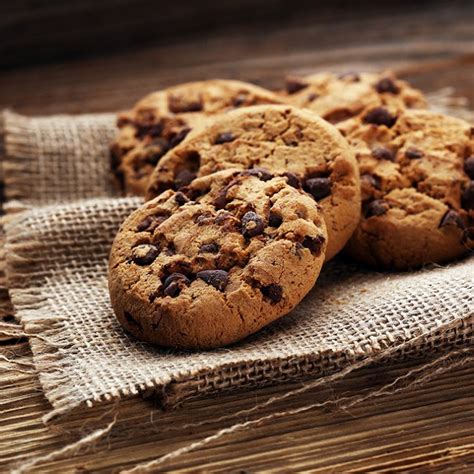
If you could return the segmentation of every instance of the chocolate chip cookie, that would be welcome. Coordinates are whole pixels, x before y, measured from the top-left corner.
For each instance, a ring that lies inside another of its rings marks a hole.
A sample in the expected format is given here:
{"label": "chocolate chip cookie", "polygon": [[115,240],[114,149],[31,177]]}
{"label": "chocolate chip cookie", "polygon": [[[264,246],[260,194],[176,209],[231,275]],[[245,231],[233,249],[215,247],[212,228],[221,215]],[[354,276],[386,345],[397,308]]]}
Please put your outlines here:
{"label": "chocolate chip cookie", "polygon": [[347,247],[348,253],[358,260],[377,267],[393,269],[405,269],[433,262],[442,263],[461,256],[474,247],[474,156],[473,131],[468,123],[462,120],[427,111],[408,110],[396,114],[383,107],[375,107],[367,110],[363,116],[348,121],[344,127],[347,138],[354,149],[360,166],[363,206],[362,219]]}
{"label": "chocolate chip cookie", "polygon": [[226,170],[196,180],[179,191],[169,190],[142,206],[128,217],[118,232],[111,251],[109,266],[109,286],[112,305],[118,319],[125,328],[139,339],[164,346],[183,348],[210,348],[223,346],[238,341],[287,313],[302,299],[315,283],[324,260],[327,238],[324,221],[319,207],[310,196],[288,184],[286,177],[274,177],[268,173],[255,173],[251,171]]}
{"label": "chocolate chip cookie", "polygon": [[219,116],[213,123],[170,151],[158,164],[151,177],[147,197],[152,198],[169,189],[179,190],[197,176],[204,176],[223,169],[231,168],[250,169],[284,175],[291,186],[306,191],[321,205],[328,230],[329,239],[326,259],[333,257],[345,244],[358,224],[360,213],[360,188],[358,167],[352,151],[340,133],[332,126],[311,112],[288,106],[268,105],[251,107]]}
{"label": "chocolate chip cookie", "polygon": [[119,114],[117,124],[120,130],[116,140],[111,146],[111,161],[114,174],[121,189],[128,195],[144,195],[150,173],[164,154],[183,140],[191,130],[202,126],[210,116],[236,108],[259,104],[283,103],[284,99],[260,87],[238,81],[224,80],[210,80],[183,84],[153,93],[140,100],[131,111]]}
{"label": "chocolate chip cookie", "polygon": [[347,73],[343,74],[325,73],[319,73],[302,78],[292,77],[287,78],[286,90],[283,94],[291,103],[299,107],[308,108],[333,124],[338,124],[363,112],[367,107],[384,106],[397,110],[408,108],[426,108],[427,104],[423,94],[412,87],[406,82],[399,79],[391,72],[381,73]]}

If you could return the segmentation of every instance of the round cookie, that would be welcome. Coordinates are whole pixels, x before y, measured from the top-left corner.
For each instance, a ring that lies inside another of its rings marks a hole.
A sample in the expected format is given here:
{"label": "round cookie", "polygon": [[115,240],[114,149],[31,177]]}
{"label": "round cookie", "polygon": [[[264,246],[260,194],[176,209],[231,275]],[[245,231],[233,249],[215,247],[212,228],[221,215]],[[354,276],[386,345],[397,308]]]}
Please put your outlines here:
{"label": "round cookie", "polygon": [[398,110],[408,108],[426,108],[427,104],[422,92],[413,88],[406,82],[399,79],[391,72],[373,73],[369,72],[337,74],[324,72],[302,78],[292,77],[287,78],[286,90],[283,94],[292,104],[299,107],[308,108],[333,124],[338,124],[363,112],[367,107],[384,106]]}
{"label": "round cookie", "polygon": [[147,95],[136,104],[132,111],[119,114],[117,124],[120,130],[116,139],[111,145],[111,158],[112,168],[120,187],[128,195],[144,195],[150,174],[162,156],[186,137],[191,130],[203,126],[212,115],[236,108],[260,104],[283,103],[284,99],[260,87],[239,81],[223,80],[210,80],[200,82],[186,83]]}
{"label": "round cookie", "polygon": [[361,221],[347,247],[348,253],[358,260],[379,268],[406,269],[433,262],[442,263],[461,256],[474,247],[474,151],[471,126],[463,120],[428,111],[405,111],[393,116],[386,108],[377,107],[368,110],[363,117],[353,119],[347,123],[346,132],[349,143],[353,146],[360,166],[363,206]]}
{"label": "round cookie", "polygon": [[151,176],[146,198],[150,199],[167,189],[178,189],[188,183],[196,176],[204,176],[223,169],[232,168],[248,169],[259,168],[281,175],[287,175],[289,183],[310,193],[322,208],[328,231],[329,238],[326,259],[330,259],[344,247],[358,223],[360,215],[360,188],[358,167],[352,151],[340,133],[332,126],[311,112],[288,106],[269,105],[251,107],[219,116],[213,123],[170,151],[159,163]]}
{"label": "round cookie", "polygon": [[143,205],[126,219],[119,231],[112,247],[109,264],[109,289],[113,308],[120,323],[139,339],[164,346],[193,349],[220,347],[240,340],[289,312],[314,285],[324,260],[327,235],[320,208],[307,194],[288,185],[286,178],[231,169],[198,179],[180,192],[169,190]]}

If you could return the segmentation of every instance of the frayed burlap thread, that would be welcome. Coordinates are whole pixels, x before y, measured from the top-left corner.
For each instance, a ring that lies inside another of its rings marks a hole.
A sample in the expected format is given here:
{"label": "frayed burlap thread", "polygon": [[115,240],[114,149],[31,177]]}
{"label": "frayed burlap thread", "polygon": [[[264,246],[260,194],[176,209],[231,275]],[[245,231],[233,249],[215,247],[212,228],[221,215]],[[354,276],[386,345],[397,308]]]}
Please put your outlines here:
{"label": "frayed burlap thread", "polygon": [[216,392],[347,373],[354,368],[376,361],[421,356],[472,344],[474,331],[474,256],[444,267],[431,267],[415,273],[387,274],[376,273],[342,261],[335,261],[326,266],[315,288],[291,314],[241,343],[219,350],[192,353],[158,349],[138,341],[122,331],[112,312],[107,291],[107,259],[112,240],[120,224],[141,202],[138,198],[117,198],[109,169],[108,144],[115,133],[113,114],[27,118],[8,112],[4,114],[5,154],[3,165],[9,212],[24,211],[6,224],[6,270],[9,289],[16,315],[30,341],[36,368],[46,396],[54,408],[47,420],[76,407],[138,395],[158,395],[163,404],[174,405],[184,399]]}

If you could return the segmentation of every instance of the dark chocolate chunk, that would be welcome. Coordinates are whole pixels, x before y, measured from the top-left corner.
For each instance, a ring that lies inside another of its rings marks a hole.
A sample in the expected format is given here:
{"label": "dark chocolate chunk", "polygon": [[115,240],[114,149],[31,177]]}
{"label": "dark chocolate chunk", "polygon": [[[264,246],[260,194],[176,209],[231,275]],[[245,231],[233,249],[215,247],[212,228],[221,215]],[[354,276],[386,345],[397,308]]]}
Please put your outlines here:
{"label": "dark chocolate chunk", "polygon": [[391,161],[395,161],[395,153],[391,150],[385,147],[380,146],[375,148],[372,151],[372,156],[376,158],[377,159],[381,159]]}
{"label": "dark chocolate chunk", "polygon": [[464,169],[465,173],[469,176],[470,179],[474,180],[474,156],[467,157],[464,163]]}
{"label": "dark chocolate chunk", "polygon": [[423,151],[413,147],[408,147],[405,152],[405,156],[410,159],[419,159],[423,157],[424,155]]}
{"label": "dark chocolate chunk", "polygon": [[202,244],[199,250],[200,253],[216,253],[219,251],[219,247],[218,244],[214,243],[212,243]]}
{"label": "dark chocolate chunk", "polygon": [[171,274],[165,279],[163,283],[164,289],[163,291],[165,295],[173,297],[178,296],[181,291],[182,291],[184,287],[188,286],[191,282],[187,276],[181,273],[176,272]]}
{"label": "dark chocolate chunk", "polygon": [[303,247],[308,248],[311,252],[317,256],[321,253],[322,247],[325,241],[324,237],[319,235],[315,237],[307,236],[303,239],[302,244]]}
{"label": "dark chocolate chunk", "polygon": [[363,118],[363,122],[376,125],[384,125],[390,128],[396,123],[397,117],[391,114],[386,108],[382,107],[377,107],[368,111]]}
{"label": "dark chocolate chunk", "polygon": [[294,76],[288,76],[285,81],[285,86],[286,90],[289,94],[293,94],[308,87],[308,83],[302,79]]}
{"label": "dark chocolate chunk", "polygon": [[452,210],[448,210],[444,215],[441,220],[439,226],[439,227],[450,226],[450,225],[459,227],[460,229],[464,229],[465,227],[464,223],[461,217],[456,211]]}
{"label": "dark chocolate chunk", "polygon": [[280,285],[276,284],[272,284],[268,285],[261,288],[261,291],[264,296],[270,299],[273,304],[280,302],[283,296],[283,289]]}
{"label": "dark chocolate chunk", "polygon": [[175,113],[194,112],[201,111],[203,108],[203,104],[201,99],[193,100],[186,100],[186,98],[177,96],[169,95],[168,100],[168,106],[171,112]]}
{"label": "dark chocolate chunk", "polygon": [[204,225],[212,222],[213,218],[212,214],[207,212],[202,214],[201,214],[195,218],[195,223],[199,225]]}
{"label": "dark chocolate chunk", "polygon": [[301,182],[297,175],[293,173],[289,172],[287,172],[283,174],[287,179],[288,185],[289,185],[297,189],[300,189],[301,187]]}
{"label": "dark chocolate chunk", "polygon": [[181,192],[177,192],[174,198],[176,203],[180,206],[184,205],[185,203],[189,202],[189,200],[186,196],[186,195]]}
{"label": "dark chocolate chunk", "polygon": [[189,127],[184,127],[176,133],[174,134],[170,137],[168,147],[172,148],[178,145],[188,134],[191,130],[191,128]]}
{"label": "dark chocolate chunk", "polygon": [[227,191],[224,187],[220,192],[214,201],[214,205],[216,209],[221,210],[219,209],[224,209],[228,202],[227,195]]}
{"label": "dark chocolate chunk", "polygon": [[152,263],[156,258],[160,252],[157,246],[152,244],[140,244],[132,249],[132,259],[134,263],[141,266],[148,265]]}
{"label": "dark chocolate chunk", "polygon": [[215,144],[221,144],[231,142],[237,138],[230,132],[224,132],[217,135],[214,141]]}
{"label": "dark chocolate chunk", "polygon": [[274,212],[270,212],[269,216],[268,225],[272,227],[277,228],[282,224],[283,220],[283,218],[278,214]]}
{"label": "dark chocolate chunk", "polygon": [[463,208],[467,210],[471,210],[474,209],[474,180],[473,180],[469,182],[468,182],[464,189],[463,193],[462,194],[462,204]]}
{"label": "dark chocolate chunk", "polygon": [[357,72],[351,71],[347,71],[349,72],[345,72],[338,75],[338,78],[342,80],[349,80],[353,82],[359,82],[360,80],[360,76]]}
{"label": "dark chocolate chunk", "polygon": [[258,216],[255,212],[249,211],[243,215],[242,220],[242,233],[245,237],[249,238],[253,237],[262,233],[265,227],[265,224],[262,218]]}
{"label": "dark chocolate chunk", "polygon": [[316,201],[320,200],[326,197],[331,194],[331,182],[330,178],[317,177],[315,178],[310,178],[306,180],[303,187],[305,191],[311,194]]}
{"label": "dark chocolate chunk", "polygon": [[247,104],[246,103],[248,99],[248,94],[246,93],[240,93],[232,99],[232,103],[234,107],[239,107],[245,104]]}
{"label": "dark chocolate chunk", "polygon": [[196,178],[196,174],[192,172],[187,169],[182,169],[184,170],[179,171],[175,177],[175,185],[176,189],[179,189],[188,185]]}
{"label": "dark chocolate chunk", "polygon": [[384,214],[388,211],[389,207],[388,203],[386,201],[379,199],[377,199],[370,202],[365,205],[364,213],[367,218],[374,216],[379,216]]}
{"label": "dark chocolate chunk", "polygon": [[203,280],[208,284],[211,285],[220,291],[223,291],[227,285],[228,281],[228,273],[223,270],[204,270],[196,273],[196,277]]}
{"label": "dark chocolate chunk", "polygon": [[255,176],[259,178],[259,179],[263,181],[267,181],[273,178],[273,175],[268,171],[262,168],[252,168],[254,169],[250,169],[245,172],[244,173],[251,176]]}
{"label": "dark chocolate chunk", "polygon": [[381,189],[381,181],[380,177],[377,176],[372,174],[366,173],[361,175],[361,181],[368,184],[376,189]]}
{"label": "dark chocolate chunk", "polygon": [[169,216],[165,215],[152,215],[145,217],[137,226],[136,230],[139,232],[147,231],[148,232],[153,232],[160,224],[166,220]]}
{"label": "dark chocolate chunk", "polygon": [[400,91],[400,89],[394,81],[394,80],[388,77],[384,77],[379,80],[374,86],[378,93],[385,93],[398,94]]}

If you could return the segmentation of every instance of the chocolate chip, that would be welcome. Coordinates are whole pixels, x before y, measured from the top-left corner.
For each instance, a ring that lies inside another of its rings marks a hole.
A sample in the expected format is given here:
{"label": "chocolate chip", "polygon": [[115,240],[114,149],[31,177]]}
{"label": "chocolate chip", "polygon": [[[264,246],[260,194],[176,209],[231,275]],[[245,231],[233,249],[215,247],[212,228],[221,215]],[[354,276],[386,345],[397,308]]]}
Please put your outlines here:
{"label": "chocolate chip", "polygon": [[474,209],[474,180],[467,183],[462,194],[462,202],[463,208],[467,210],[471,210]]}
{"label": "chocolate chip", "polygon": [[305,237],[302,242],[302,246],[309,249],[312,253],[319,256],[322,250],[322,247],[325,241],[324,237],[319,235],[319,236],[314,237],[308,236]]}
{"label": "chocolate chip", "polygon": [[134,318],[130,312],[124,311],[123,315],[128,324],[132,326],[136,326],[140,328],[142,328],[142,327],[141,323]]}
{"label": "chocolate chip", "polygon": [[377,189],[381,189],[381,180],[378,176],[367,173],[361,175],[361,180],[371,186]]}
{"label": "chocolate chip", "polygon": [[286,90],[289,94],[293,94],[301,90],[306,88],[309,84],[302,79],[294,76],[288,76],[285,81],[285,86]]}
{"label": "chocolate chip", "polygon": [[223,291],[227,285],[228,281],[228,273],[223,270],[204,270],[197,273],[196,277],[206,282],[207,284],[211,285],[220,291]]}
{"label": "chocolate chip", "polygon": [[301,187],[301,182],[297,175],[293,173],[289,172],[287,172],[282,175],[287,178],[287,184],[297,189],[300,189]]}
{"label": "chocolate chip", "polygon": [[386,78],[381,78],[375,85],[375,89],[380,93],[385,93],[398,94],[400,91],[400,89],[396,84],[393,79],[392,79],[388,77],[384,77]]}
{"label": "chocolate chip", "polygon": [[474,156],[467,157],[464,163],[464,169],[465,173],[469,176],[469,178],[474,180]]}
{"label": "chocolate chip", "polygon": [[269,216],[268,225],[272,227],[277,228],[282,224],[283,220],[283,218],[278,214],[274,212],[270,212]]}
{"label": "chocolate chip", "polygon": [[242,234],[247,238],[253,237],[262,233],[265,227],[265,224],[262,218],[260,218],[254,211],[249,211],[243,215],[242,220]]}
{"label": "chocolate chip", "polygon": [[423,151],[413,147],[408,147],[405,152],[405,156],[410,159],[419,159],[423,157],[424,155]]}
{"label": "chocolate chip", "polygon": [[175,185],[176,189],[179,189],[188,185],[196,178],[196,174],[192,172],[187,169],[182,169],[184,170],[179,171],[175,177]]}
{"label": "chocolate chip", "polygon": [[254,169],[250,169],[245,172],[244,173],[250,176],[255,176],[259,178],[259,179],[263,181],[267,181],[273,178],[273,175],[268,171],[262,168],[252,168]]}
{"label": "chocolate chip", "polygon": [[444,215],[441,220],[439,226],[440,228],[446,226],[450,226],[450,225],[459,227],[460,229],[464,229],[465,227],[464,223],[461,218],[461,217],[456,211],[452,210],[448,210]]}
{"label": "chocolate chip", "polygon": [[225,188],[220,191],[218,195],[214,201],[214,205],[216,209],[220,210],[225,208],[228,202],[227,195],[227,188],[226,190]]}
{"label": "chocolate chip", "polygon": [[224,132],[217,135],[214,141],[215,144],[221,144],[231,142],[234,140],[235,140],[235,136],[230,132]]}
{"label": "chocolate chip", "polygon": [[233,106],[238,107],[239,107],[246,103],[248,99],[248,95],[245,93],[240,93],[232,99],[232,102]]}
{"label": "chocolate chip", "polygon": [[140,244],[132,249],[132,259],[134,263],[141,266],[148,265],[152,263],[160,253],[159,249],[155,245],[151,244]]}
{"label": "chocolate chip", "polygon": [[264,296],[270,299],[273,304],[275,304],[281,301],[283,294],[283,289],[280,285],[276,284],[271,284],[261,288],[261,291]]}
{"label": "chocolate chip", "polygon": [[370,202],[365,205],[364,213],[367,218],[374,216],[379,216],[384,214],[388,211],[389,207],[388,203],[386,201],[379,199],[377,199]]}
{"label": "chocolate chip", "polygon": [[210,243],[201,245],[199,251],[201,253],[212,253],[214,254],[218,252],[219,250],[219,246],[215,243]]}
{"label": "chocolate chip", "polygon": [[372,150],[372,156],[376,158],[377,159],[381,159],[391,161],[395,161],[395,155],[393,151],[385,147],[379,146],[381,147],[377,147]]}
{"label": "chocolate chip", "polygon": [[376,125],[384,125],[390,128],[396,123],[397,117],[392,115],[386,108],[382,107],[377,107],[368,111],[363,118],[363,122]]}
{"label": "chocolate chip", "polygon": [[172,148],[176,146],[181,142],[182,142],[191,130],[191,128],[189,127],[184,127],[176,133],[171,136],[169,140],[169,148]]}
{"label": "chocolate chip", "polygon": [[139,232],[146,231],[151,225],[153,221],[153,217],[151,216],[147,216],[137,225],[136,230]]}
{"label": "chocolate chip", "polygon": [[144,218],[137,226],[136,230],[139,232],[147,231],[148,232],[153,232],[160,224],[166,220],[169,216],[165,215],[152,215]]}
{"label": "chocolate chip", "polygon": [[331,194],[331,182],[330,178],[317,177],[315,178],[310,178],[306,180],[303,187],[305,191],[311,194],[316,201],[320,200],[326,197]]}
{"label": "chocolate chip", "polygon": [[193,100],[187,100],[186,98],[177,96],[169,95],[168,100],[168,107],[171,112],[175,113],[194,112],[201,111],[203,108],[203,104],[201,99]]}
{"label": "chocolate chip", "polygon": [[134,125],[136,128],[135,133],[135,137],[142,139],[146,136],[158,137],[162,134],[163,130],[163,124],[161,123],[153,124],[136,121],[135,120]]}
{"label": "chocolate chip", "polygon": [[175,297],[187,286],[191,283],[188,277],[181,273],[176,272],[171,274],[165,279],[163,284],[164,288],[163,292],[167,296]]}
{"label": "chocolate chip", "polygon": [[349,80],[353,82],[359,82],[360,80],[360,76],[358,73],[351,71],[347,71],[349,72],[345,72],[338,75],[338,78],[342,80]]}
{"label": "chocolate chip", "polygon": [[195,218],[195,223],[199,225],[204,225],[210,223],[213,219],[213,217],[211,213],[207,212],[205,213],[201,214]]}
{"label": "chocolate chip", "polygon": [[176,203],[180,206],[184,205],[185,203],[189,202],[189,199],[181,192],[177,192],[174,198]]}

